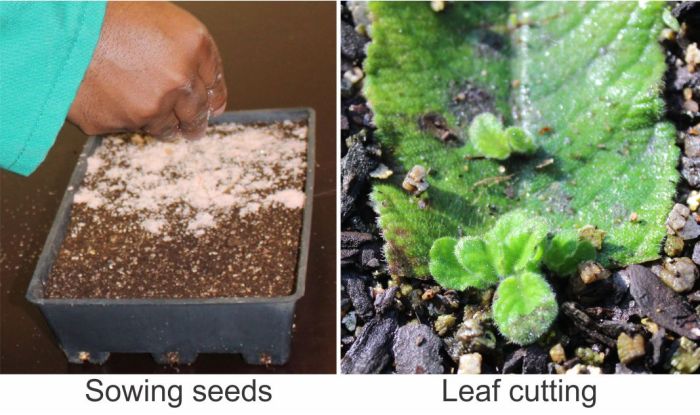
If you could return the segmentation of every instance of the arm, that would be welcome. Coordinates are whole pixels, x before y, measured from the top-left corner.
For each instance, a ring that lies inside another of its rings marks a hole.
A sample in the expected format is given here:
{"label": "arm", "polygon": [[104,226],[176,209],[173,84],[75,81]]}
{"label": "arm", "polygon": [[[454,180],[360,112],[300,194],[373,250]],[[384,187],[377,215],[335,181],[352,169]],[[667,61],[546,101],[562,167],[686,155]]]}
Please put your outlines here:
{"label": "arm", "polygon": [[118,2],[100,3],[32,3],[0,3],[0,43],[0,103],[0,167],[25,175],[30,174],[43,161],[66,117],[87,134],[103,134],[127,131],[141,131],[163,139],[181,135],[189,139],[203,135],[210,115],[224,111],[227,94],[220,57],[214,40],[201,22],[180,7],[166,2]]}
{"label": "arm", "polygon": [[24,175],[31,174],[44,159],[64,121],[98,41],[105,11],[105,3],[58,3],[13,2],[0,4],[0,167]]}

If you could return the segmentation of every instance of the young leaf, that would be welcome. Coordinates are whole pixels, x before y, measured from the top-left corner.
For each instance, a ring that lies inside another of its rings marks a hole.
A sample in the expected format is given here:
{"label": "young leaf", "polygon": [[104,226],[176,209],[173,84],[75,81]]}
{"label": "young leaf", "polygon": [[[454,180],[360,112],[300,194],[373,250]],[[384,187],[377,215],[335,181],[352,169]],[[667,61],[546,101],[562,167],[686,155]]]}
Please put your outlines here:
{"label": "young leaf", "polygon": [[532,136],[519,127],[511,126],[506,129],[504,133],[508,140],[509,145],[514,152],[525,154],[530,154],[536,151],[537,147]]}
{"label": "young leaf", "polygon": [[491,257],[483,240],[479,238],[471,237],[465,237],[460,239],[456,246],[455,251],[457,260],[469,275],[470,280],[468,285],[482,289],[487,288],[498,283],[499,277],[491,262]]}
{"label": "young leaf", "polygon": [[542,254],[542,243],[547,233],[547,226],[541,218],[529,216],[521,210],[515,210],[501,217],[486,235],[486,241],[490,251],[490,256],[498,274],[502,277],[508,276],[531,267],[540,261]]}
{"label": "young leaf", "polygon": [[455,249],[457,242],[456,238],[444,237],[434,241],[429,253],[430,259],[429,265],[430,273],[439,284],[446,288],[462,290],[467,287],[464,282],[467,275],[466,271],[457,260],[455,253]]}
{"label": "young leaf", "polygon": [[504,256],[506,260],[506,269],[503,275],[510,275],[526,269],[535,269],[541,259],[543,251],[542,243],[545,238],[547,233],[546,228],[537,227],[533,227],[528,229],[524,229],[520,232],[512,234],[504,241]]}
{"label": "young leaf", "polygon": [[[664,25],[661,17],[665,2],[456,2],[437,15],[420,2],[371,2],[372,38],[365,64],[365,93],[373,105],[377,136],[395,166],[408,172],[417,163],[440,173],[431,178],[430,209],[419,209],[397,182],[375,182],[372,198],[385,239],[389,269],[396,275],[428,277],[428,253],[434,240],[445,235],[456,235],[460,227],[466,235],[483,235],[503,213],[518,208],[547,219],[553,230],[570,229],[593,223],[608,232],[598,259],[603,265],[636,263],[658,259],[660,243],[665,235],[664,221],[672,205],[679,176],[676,166],[679,155],[673,126],[662,119],[663,101],[658,95],[667,66],[656,38]],[[556,170],[536,167],[543,161],[534,156],[507,165],[511,178],[485,186],[474,186],[487,178],[503,176],[498,159],[471,159],[465,171],[465,156],[474,156],[473,146],[451,147],[423,133],[416,122],[428,109],[441,113],[452,127],[468,126],[476,111],[501,115],[506,126],[516,123],[509,114],[518,114],[517,125],[536,139],[538,148],[556,161]],[[645,220],[634,224],[627,219],[630,212],[636,212]],[[466,97],[479,96],[456,104],[453,98],[466,90]],[[510,15],[516,23],[506,31]],[[536,135],[547,126],[548,135]]]}
{"label": "young leaf", "polygon": [[504,160],[510,155],[510,149],[507,138],[504,133],[502,123],[497,117],[490,113],[481,113],[474,118],[469,127],[469,139],[476,150],[482,155],[488,158]]}
{"label": "young leaf", "polygon": [[540,225],[535,223],[540,221],[536,218],[531,222],[532,218],[527,213],[520,209],[516,209],[505,214],[500,217],[493,226],[485,235],[485,239],[492,243],[497,243],[506,240],[510,235],[522,233],[528,226],[538,226]]}
{"label": "young leaf", "polygon": [[546,332],[556,317],[558,310],[558,306],[552,289],[540,274],[527,271],[521,274],[509,277],[501,282],[496,292],[492,307],[493,317],[501,333],[512,342],[521,345],[531,344]]}
{"label": "young leaf", "polygon": [[576,271],[579,264],[585,261],[595,260],[596,254],[596,250],[592,244],[587,240],[581,240],[576,232],[563,232],[556,235],[547,243],[542,260],[547,268],[560,276],[568,276],[572,274]]}

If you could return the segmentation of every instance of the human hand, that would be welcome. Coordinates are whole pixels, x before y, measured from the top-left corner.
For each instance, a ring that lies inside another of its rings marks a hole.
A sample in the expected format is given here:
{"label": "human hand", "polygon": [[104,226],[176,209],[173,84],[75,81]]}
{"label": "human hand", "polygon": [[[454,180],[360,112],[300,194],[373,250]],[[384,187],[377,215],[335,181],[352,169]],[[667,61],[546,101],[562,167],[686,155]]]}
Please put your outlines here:
{"label": "human hand", "polygon": [[204,25],[189,13],[177,6],[166,2],[109,2],[98,45],[68,115],[69,121],[77,125],[84,133],[92,135],[129,131],[141,131],[162,139],[172,139],[180,133],[187,138],[197,138],[204,134],[210,114],[219,114],[225,110],[227,93],[220,56],[215,43]]}

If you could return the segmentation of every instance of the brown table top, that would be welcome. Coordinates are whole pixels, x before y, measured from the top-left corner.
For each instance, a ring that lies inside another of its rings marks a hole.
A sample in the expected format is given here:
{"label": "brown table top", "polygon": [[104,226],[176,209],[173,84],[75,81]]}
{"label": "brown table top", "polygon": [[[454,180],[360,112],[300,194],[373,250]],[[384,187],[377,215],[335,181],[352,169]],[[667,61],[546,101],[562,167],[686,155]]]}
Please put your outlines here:
{"label": "brown table top", "polygon": [[336,115],[336,15],[334,2],[306,3],[199,3],[178,3],[192,12],[208,26],[219,47],[224,63],[229,92],[228,110],[294,107],[309,106],[317,112],[317,159],[311,244],[305,296],[298,302],[290,361],[280,368],[246,365],[238,355],[201,355],[193,365],[177,367],[159,366],[146,354],[115,354],[102,366],[68,364],[40,312],[23,297],[70,175],[86,138],[78,129],[70,125],[65,125],[46,160],[36,172],[27,178],[1,171],[0,179],[0,373],[335,373],[336,361]]}

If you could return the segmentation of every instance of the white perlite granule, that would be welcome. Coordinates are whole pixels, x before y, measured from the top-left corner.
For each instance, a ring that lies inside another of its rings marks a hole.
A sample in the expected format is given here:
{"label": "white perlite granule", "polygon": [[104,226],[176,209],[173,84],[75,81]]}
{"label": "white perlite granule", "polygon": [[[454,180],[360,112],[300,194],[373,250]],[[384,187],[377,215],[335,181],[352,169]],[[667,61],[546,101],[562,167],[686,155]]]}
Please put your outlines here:
{"label": "white perlite granule", "polygon": [[287,133],[281,125],[259,126],[247,126],[235,124],[224,124],[209,128],[205,137],[195,141],[160,142],[151,140],[145,145],[128,144],[119,136],[107,137],[87,161],[86,177],[80,189],[74,196],[74,203],[83,204],[94,210],[103,206],[121,216],[137,214],[141,227],[151,233],[169,238],[169,232],[176,227],[198,237],[217,224],[217,218],[235,210],[242,219],[261,210],[273,208],[302,209],[306,195],[300,190],[286,187],[285,183],[296,182],[305,176],[306,127],[297,127]]}

